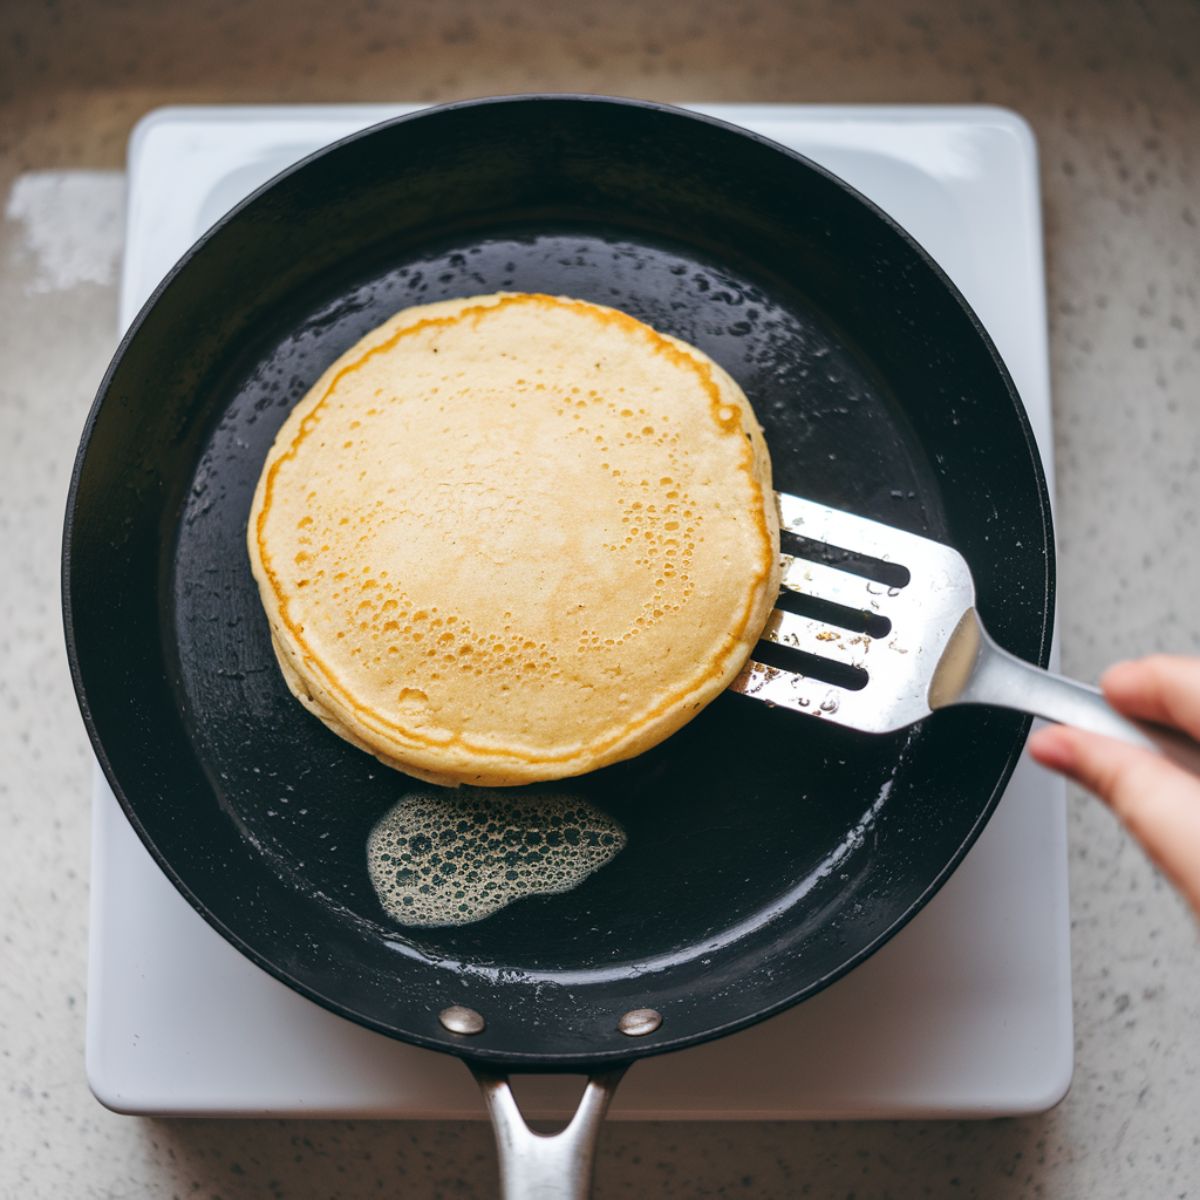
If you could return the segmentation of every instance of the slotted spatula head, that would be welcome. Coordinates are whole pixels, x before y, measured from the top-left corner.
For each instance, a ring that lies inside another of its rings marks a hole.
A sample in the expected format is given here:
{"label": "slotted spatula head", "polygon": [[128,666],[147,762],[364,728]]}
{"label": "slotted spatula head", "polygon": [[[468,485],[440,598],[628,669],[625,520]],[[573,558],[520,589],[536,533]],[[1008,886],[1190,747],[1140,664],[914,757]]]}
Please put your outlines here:
{"label": "slotted spatula head", "polygon": [[941,543],[787,494],[778,494],[784,555],[781,593],[753,657],[731,688],[747,696],[868,732],[886,732],[905,727],[931,713],[930,690],[942,661],[951,669],[954,655],[945,653],[975,602],[973,578],[962,555]]}

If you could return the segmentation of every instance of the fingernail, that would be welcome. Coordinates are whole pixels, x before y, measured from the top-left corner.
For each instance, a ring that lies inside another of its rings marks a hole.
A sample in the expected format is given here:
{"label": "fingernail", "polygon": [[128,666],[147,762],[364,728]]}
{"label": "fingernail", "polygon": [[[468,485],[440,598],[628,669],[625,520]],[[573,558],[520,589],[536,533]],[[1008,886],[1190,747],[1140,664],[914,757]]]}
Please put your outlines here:
{"label": "fingernail", "polygon": [[1055,770],[1066,772],[1072,771],[1076,764],[1076,757],[1071,743],[1054,729],[1039,730],[1029,739],[1028,748],[1032,757],[1042,765]]}
{"label": "fingernail", "polygon": [[1100,676],[1100,681],[1101,685],[1115,673],[1120,673],[1136,665],[1135,660],[1121,660],[1112,664],[1103,671]]}

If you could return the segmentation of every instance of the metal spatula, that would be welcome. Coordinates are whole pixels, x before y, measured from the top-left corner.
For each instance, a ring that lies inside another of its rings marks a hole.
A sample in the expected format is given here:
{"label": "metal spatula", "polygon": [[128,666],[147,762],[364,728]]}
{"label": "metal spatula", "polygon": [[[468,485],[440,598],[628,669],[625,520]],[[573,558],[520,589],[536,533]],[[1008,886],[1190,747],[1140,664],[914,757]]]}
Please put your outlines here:
{"label": "metal spatula", "polygon": [[1040,669],[1002,650],[986,632],[976,612],[974,582],[964,557],[947,545],[790,495],[778,494],[784,548],[782,593],[755,654],[731,688],[745,695],[863,731],[881,733],[906,727],[937,709],[957,704],[986,704],[1013,709],[1159,750],[1200,775],[1200,745],[1178,734],[1126,719],[1108,705],[1099,690]]}

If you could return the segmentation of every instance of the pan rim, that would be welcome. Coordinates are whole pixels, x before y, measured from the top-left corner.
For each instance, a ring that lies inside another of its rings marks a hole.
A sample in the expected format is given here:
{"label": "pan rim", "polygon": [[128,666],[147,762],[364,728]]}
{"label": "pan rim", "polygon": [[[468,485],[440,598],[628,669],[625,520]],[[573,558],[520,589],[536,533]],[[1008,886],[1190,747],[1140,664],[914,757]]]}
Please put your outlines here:
{"label": "pan rim", "polygon": [[1004,362],[976,313],[931,254],[884,210],[838,176],[803,155],[767,137],[720,118],[655,101],[587,93],[522,93],[479,97],[428,107],[381,121],[328,144],[274,175],[221,217],[193,243],[158,284],[122,336],[101,381],[83,427],[67,494],[61,555],[61,601],[69,671],[89,741],[107,781],[124,814],[164,874],[205,921],[260,968],[328,1010],[381,1034],[468,1060],[513,1069],[574,1072],[674,1051],[747,1028],[817,994],[869,958],[916,916],[956,870],[995,811],[1020,757],[1032,719],[1025,717],[1017,721],[1006,759],[985,805],[946,865],[887,929],[840,965],[796,992],[750,1014],[676,1038],[647,1041],[610,1051],[553,1054],[485,1048],[392,1026],[357,1011],[301,981],[263,955],[213,913],[188,886],[148,834],[120,782],[104,746],[89,699],[81,665],[74,614],[76,599],[71,582],[72,550],[81,477],[99,415],[114,378],[137,335],[161,297],[204,247],[247,208],[278,184],[333,152],[392,127],[474,108],[511,104],[595,104],[640,109],[714,127],[783,155],[832,184],[865,207],[907,246],[956,304],[988,354],[1013,407],[1037,485],[1037,505],[1048,551],[1044,560],[1044,607],[1036,661],[1045,666],[1053,634],[1056,591],[1056,564],[1051,507],[1046,476],[1028,415]]}

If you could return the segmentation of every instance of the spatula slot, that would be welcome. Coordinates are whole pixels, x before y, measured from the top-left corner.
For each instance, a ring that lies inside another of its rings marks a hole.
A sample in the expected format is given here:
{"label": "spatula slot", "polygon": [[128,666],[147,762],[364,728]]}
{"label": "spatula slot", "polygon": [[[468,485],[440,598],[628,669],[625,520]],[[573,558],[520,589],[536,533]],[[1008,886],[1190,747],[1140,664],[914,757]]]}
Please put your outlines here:
{"label": "spatula slot", "polygon": [[774,668],[824,682],[851,691],[860,691],[866,686],[869,676],[865,669],[827,659],[786,645],[763,641],[756,646],[752,656],[753,660]]}
{"label": "spatula slot", "polygon": [[862,609],[852,608],[784,587],[777,597],[776,608],[857,633],[864,633],[873,638],[881,638],[890,633],[893,624],[888,617]]}
{"label": "spatula slot", "polygon": [[891,588],[904,588],[911,580],[911,574],[908,568],[898,563],[886,561],[820,541],[811,539],[784,529],[781,533],[781,547],[784,552],[810,561],[822,563]]}

